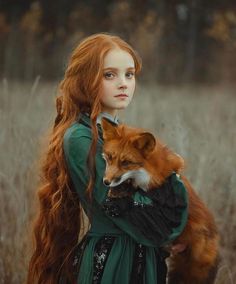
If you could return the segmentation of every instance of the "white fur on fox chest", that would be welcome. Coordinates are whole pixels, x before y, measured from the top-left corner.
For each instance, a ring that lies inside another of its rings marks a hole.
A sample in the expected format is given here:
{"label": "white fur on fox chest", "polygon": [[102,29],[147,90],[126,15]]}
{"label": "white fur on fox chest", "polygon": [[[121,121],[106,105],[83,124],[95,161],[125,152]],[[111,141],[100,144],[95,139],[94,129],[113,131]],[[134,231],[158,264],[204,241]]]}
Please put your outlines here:
{"label": "white fur on fox chest", "polygon": [[150,180],[151,179],[150,176],[146,170],[142,168],[141,168],[137,170],[132,170],[128,171],[122,175],[119,181],[117,182],[114,180],[113,179],[110,185],[112,187],[118,186],[120,184],[129,179],[132,179],[133,186],[142,188],[145,191],[147,191]]}

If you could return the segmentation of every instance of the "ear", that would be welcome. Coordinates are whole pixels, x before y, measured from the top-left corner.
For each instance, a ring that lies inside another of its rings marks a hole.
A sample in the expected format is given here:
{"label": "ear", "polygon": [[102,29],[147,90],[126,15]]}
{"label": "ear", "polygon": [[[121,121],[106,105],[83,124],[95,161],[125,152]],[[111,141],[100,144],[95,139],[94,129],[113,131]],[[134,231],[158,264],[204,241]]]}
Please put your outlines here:
{"label": "ear", "polygon": [[146,132],[139,134],[133,137],[132,142],[133,146],[143,153],[145,156],[149,153],[153,151],[156,145],[156,140],[154,136],[150,133],[149,132]]}
{"label": "ear", "polygon": [[105,118],[102,118],[101,123],[102,128],[103,132],[103,136],[104,140],[110,140],[118,136],[117,126],[116,126],[110,122]]}

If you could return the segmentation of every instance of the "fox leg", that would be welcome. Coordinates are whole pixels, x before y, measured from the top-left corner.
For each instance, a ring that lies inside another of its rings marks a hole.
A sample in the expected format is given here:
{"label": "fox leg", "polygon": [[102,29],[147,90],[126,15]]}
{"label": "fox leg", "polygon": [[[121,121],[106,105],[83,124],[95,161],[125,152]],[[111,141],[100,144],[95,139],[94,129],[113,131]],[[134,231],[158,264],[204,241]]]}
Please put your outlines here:
{"label": "fox leg", "polygon": [[215,276],[216,276],[218,260],[217,251],[217,239],[213,238],[207,239],[202,236],[200,239],[198,235],[198,237],[186,250],[181,253],[173,255],[170,260],[170,270],[168,276],[168,284],[210,284],[214,283]]}

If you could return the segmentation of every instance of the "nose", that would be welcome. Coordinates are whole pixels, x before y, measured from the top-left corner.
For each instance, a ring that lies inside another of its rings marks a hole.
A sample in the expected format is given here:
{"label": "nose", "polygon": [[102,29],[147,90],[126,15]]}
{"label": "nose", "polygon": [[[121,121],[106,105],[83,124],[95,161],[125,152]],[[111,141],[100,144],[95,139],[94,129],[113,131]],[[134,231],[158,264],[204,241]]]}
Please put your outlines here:
{"label": "nose", "polygon": [[103,182],[105,186],[109,186],[110,185],[110,181],[104,178],[103,181]]}
{"label": "nose", "polygon": [[127,89],[127,85],[125,84],[121,84],[119,87],[119,89],[123,89],[123,90]]}
{"label": "nose", "polygon": [[120,77],[119,88],[120,89],[124,89],[122,90],[127,89],[127,86],[126,79],[122,77],[121,79]]}

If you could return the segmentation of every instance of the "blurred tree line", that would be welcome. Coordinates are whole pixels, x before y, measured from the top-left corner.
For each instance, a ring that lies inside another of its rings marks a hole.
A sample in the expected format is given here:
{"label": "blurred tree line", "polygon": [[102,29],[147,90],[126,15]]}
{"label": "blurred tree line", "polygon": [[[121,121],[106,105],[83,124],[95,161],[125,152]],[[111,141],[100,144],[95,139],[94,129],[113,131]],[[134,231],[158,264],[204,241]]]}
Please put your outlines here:
{"label": "blurred tree line", "polygon": [[102,32],[109,32],[119,35],[129,42],[139,53],[143,60],[142,80],[151,81],[156,81],[160,83],[184,83],[188,82],[211,83],[221,82],[226,83],[234,83],[236,78],[236,0],[216,0],[212,1],[196,0],[132,0],[128,1],[120,0],[88,0],[84,1],[74,0],[40,1],[18,0],[0,0],[0,73],[2,78],[10,78],[22,80],[33,80],[38,74],[45,80],[54,80],[62,77],[65,69],[69,54],[82,38],[93,33]]}

